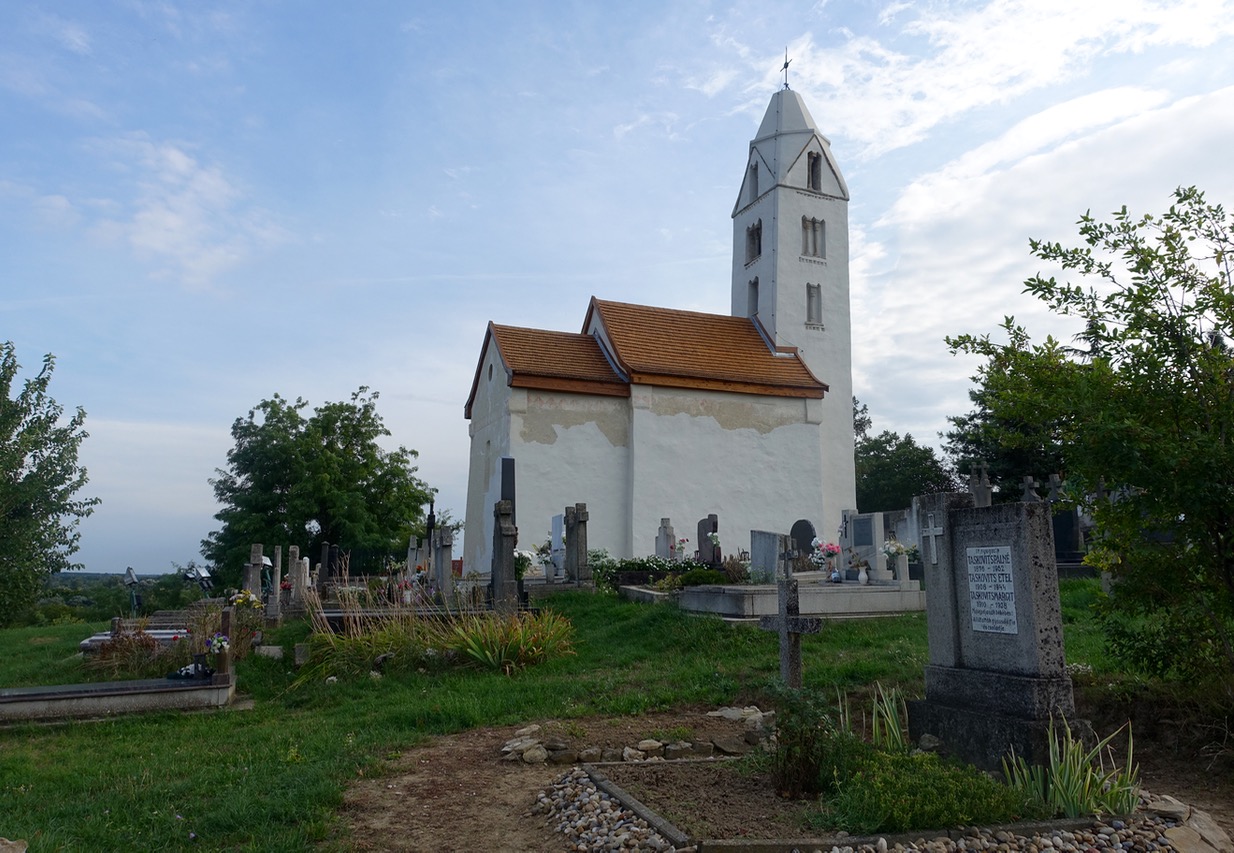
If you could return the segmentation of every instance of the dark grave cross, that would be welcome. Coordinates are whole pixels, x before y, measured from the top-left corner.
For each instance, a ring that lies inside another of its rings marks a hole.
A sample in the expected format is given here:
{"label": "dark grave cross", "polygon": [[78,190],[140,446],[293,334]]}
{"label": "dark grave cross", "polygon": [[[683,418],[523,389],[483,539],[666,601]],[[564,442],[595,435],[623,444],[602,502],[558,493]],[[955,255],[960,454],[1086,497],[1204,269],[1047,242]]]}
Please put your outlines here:
{"label": "dark grave cross", "polygon": [[1023,479],[1023,487],[1024,491],[1021,497],[1021,502],[1040,502],[1041,499],[1036,490],[1041,484],[1036,481],[1032,475],[1026,475]]}
{"label": "dark grave cross", "polygon": [[780,554],[781,570],[777,581],[778,593],[778,616],[760,616],[759,629],[778,632],[780,640],[780,675],[786,686],[792,689],[801,689],[802,683],[801,635],[819,633],[823,620],[819,617],[800,617],[798,580],[792,576],[791,563],[794,553],[786,549]]}

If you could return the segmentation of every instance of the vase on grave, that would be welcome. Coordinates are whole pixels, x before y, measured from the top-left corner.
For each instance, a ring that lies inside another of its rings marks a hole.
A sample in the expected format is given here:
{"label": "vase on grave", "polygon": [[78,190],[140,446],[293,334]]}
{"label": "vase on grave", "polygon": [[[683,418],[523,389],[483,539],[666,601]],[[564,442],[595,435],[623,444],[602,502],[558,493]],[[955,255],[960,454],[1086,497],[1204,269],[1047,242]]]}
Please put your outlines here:
{"label": "vase on grave", "polygon": [[869,576],[866,564],[861,564],[858,575],[858,582],[862,585],[869,585]]}
{"label": "vase on grave", "polygon": [[403,604],[412,604],[412,590],[407,590],[402,590],[402,600]]}

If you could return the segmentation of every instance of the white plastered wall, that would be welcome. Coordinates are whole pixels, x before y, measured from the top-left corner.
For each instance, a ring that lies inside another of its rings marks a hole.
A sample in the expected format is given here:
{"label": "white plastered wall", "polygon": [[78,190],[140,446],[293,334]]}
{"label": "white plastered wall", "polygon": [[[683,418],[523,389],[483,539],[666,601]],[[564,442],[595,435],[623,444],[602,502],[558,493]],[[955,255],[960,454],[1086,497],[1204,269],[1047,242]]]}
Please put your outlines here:
{"label": "white plastered wall", "polygon": [[655,538],[662,517],[670,517],[676,536],[690,539],[690,552],[697,548],[697,522],[712,512],[719,517],[721,550],[727,555],[749,548],[751,529],[788,532],[794,521],[805,517],[818,527],[822,518],[823,496],[820,422],[822,401],[676,389],[634,385],[630,402],[633,422],[631,555],[654,554]]}

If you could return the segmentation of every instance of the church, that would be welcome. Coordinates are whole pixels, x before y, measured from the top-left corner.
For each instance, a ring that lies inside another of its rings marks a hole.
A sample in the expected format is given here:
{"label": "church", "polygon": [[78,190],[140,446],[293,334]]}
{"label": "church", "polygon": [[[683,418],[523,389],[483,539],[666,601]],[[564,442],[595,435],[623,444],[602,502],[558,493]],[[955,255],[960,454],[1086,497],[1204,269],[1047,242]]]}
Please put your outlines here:
{"label": "church", "polygon": [[749,151],[733,213],[731,315],[717,315],[591,298],[578,333],[488,324],[465,409],[471,441],[463,562],[465,571],[490,571],[495,505],[500,496],[501,457],[514,457],[519,548],[531,549],[546,540],[553,516],[580,502],[589,507],[588,544],[620,559],[653,554],[660,520],[668,516],[693,552],[696,522],[712,513],[718,515],[720,548],[727,556],[749,548],[751,529],[786,533],[797,519],[811,520],[822,539],[833,540],[844,510],[855,509],[847,188],[830,149],[799,94],[785,87],[774,94]]}

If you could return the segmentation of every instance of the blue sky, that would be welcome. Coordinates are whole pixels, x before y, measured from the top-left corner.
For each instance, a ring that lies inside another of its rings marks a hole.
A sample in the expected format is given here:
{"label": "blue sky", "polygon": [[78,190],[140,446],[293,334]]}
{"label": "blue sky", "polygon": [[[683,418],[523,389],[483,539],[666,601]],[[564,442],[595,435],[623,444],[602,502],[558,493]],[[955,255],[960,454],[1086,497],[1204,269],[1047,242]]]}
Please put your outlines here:
{"label": "blue sky", "polygon": [[419,473],[460,518],[465,502],[468,439],[463,407],[487,321],[578,331],[590,296],[727,314],[732,210],[751,137],[779,81],[785,46],[792,60],[788,83],[802,94],[832,146],[850,188],[855,387],[876,423],[934,444],[949,415],[965,412],[974,362],[948,354],[944,335],[990,331],[1011,312],[1039,334],[1070,332],[1022,293],[1022,280],[1042,267],[1027,254],[1030,236],[1069,241],[1083,211],[1163,211],[1175,186],[1197,184],[1215,201],[1234,204],[1234,2],[1130,0],[991,2],[458,2],[454,3],[168,2],[82,0],[0,6],[0,331],[32,372],[48,351],[57,357],[52,396],[89,414],[81,457],[102,506],[83,525],[79,558],[92,571],[162,572],[196,557],[216,510],[208,480],[225,461],[232,421],[275,393],[315,404],[345,399],[362,384],[377,389],[392,442],[420,451]]}

